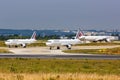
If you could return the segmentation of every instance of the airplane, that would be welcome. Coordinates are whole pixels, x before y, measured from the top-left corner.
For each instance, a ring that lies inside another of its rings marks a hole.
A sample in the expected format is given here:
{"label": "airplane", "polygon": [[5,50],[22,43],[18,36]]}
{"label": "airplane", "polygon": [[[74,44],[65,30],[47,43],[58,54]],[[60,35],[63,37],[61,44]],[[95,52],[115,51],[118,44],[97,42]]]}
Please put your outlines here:
{"label": "airplane", "polygon": [[72,45],[83,43],[78,39],[79,37],[79,33],[77,31],[75,38],[73,39],[51,39],[46,42],[46,45],[50,47],[50,51],[53,47],[57,47],[57,49],[60,49],[60,46],[65,46],[69,49],[71,49]]}
{"label": "airplane", "polygon": [[101,42],[101,41],[110,42],[114,40],[117,40],[117,38],[113,36],[85,36],[83,32],[80,30],[78,31],[80,31],[79,34],[79,38],[81,41],[85,41],[98,42],[98,41]]}
{"label": "airplane", "polygon": [[26,48],[27,44],[30,44],[35,42],[36,41],[35,37],[36,39],[36,32],[34,31],[30,39],[9,39],[6,41],[5,42],[6,45],[10,47],[9,48],[13,46],[18,47],[19,45],[23,47],[24,48]]}

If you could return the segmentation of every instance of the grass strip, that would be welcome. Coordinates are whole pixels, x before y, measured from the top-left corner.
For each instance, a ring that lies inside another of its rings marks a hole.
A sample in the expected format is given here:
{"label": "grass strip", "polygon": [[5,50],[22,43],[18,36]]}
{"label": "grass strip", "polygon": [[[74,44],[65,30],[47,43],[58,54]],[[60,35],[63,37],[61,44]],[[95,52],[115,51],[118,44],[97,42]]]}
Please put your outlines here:
{"label": "grass strip", "polygon": [[113,48],[99,49],[87,49],[73,50],[63,50],[63,52],[68,53],[82,53],[95,54],[101,54],[114,55],[120,55],[120,47],[115,47],[117,48]]}
{"label": "grass strip", "polygon": [[62,59],[28,59],[20,58],[14,59],[16,58],[10,59],[6,58],[8,59],[0,59],[0,73],[94,73],[103,75],[106,74],[111,74],[120,75],[120,60],[76,60],[68,59],[70,60]]}
{"label": "grass strip", "polygon": [[6,73],[0,73],[0,80],[119,80],[120,79],[119,75],[109,75],[111,74],[107,75],[103,75],[95,74],[91,74],[77,73],[39,73],[35,74],[37,73],[32,74],[22,73],[24,74],[20,74],[8,73],[10,74]]}
{"label": "grass strip", "polygon": [[0,49],[0,53],[13,53],[11,52],[7,49]]}
{"label": "grass strip", "polygon": [[106,43],[97,43],[91,42],[93,43],[88,43],[78,44],[75,46],[103,46],[106,45],[104,46],[108,45],[106,46],[116,45],[120,45],[120,43],[116,42]]}

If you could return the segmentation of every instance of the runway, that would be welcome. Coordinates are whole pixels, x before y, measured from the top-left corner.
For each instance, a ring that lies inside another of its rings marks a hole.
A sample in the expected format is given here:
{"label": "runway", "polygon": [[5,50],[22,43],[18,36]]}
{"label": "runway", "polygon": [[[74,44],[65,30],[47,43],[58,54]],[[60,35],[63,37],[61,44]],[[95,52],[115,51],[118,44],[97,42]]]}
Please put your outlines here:
{"label": "runway", "polygon": [[[55,50],[49,50],[49,48],[47,47],[31,47],[27,48],[6,48],[10,51],[14,53],[5,54],[7,53],[0,54],[0,58],[32,58],[47,59],[102,59],[100,60],[105,59],[111,59],[115,60],[113,59],[119,59],[120,61],[120,55],[101,55],[91,54],[93,53],[89,54],[79,53],[78,54],[74,53],[73,54],[69,53],[65,53],[61,51],[63,50],[59,50],[53,49]],[[100,49],[104,47],[105,48],[112,48],[120,46],[118,45],[116,46],[73,46],[72,49]],[[62,48],[64,49],[63,46]]]}
{"label": "runway", "polygon": [[0,58],[33,58],[46,59],[102,59],[100,60],[105,59],[109,59],[116,60],[116,59],[120,60],[120,55],[86,55],[72,54],[67,54],[69,55],[65,54],[67,55],[60,54],[62,55],[58,54],[60,55],[54,54],[0,54]]}

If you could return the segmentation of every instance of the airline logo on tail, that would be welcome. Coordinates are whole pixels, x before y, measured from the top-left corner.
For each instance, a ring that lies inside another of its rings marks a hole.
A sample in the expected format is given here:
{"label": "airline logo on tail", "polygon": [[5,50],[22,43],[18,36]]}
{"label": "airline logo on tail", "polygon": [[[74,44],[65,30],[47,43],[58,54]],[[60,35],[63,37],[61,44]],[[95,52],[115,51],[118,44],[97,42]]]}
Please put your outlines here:
{"label": "airline logo on tail", "polygon": [[36,32],[34,31],[31,37],[31,39],[36,39]]}
{"label": "airline logo on tail", "polygon": [[84,32],[80,31],[80,28],[76,34],[76,37],[74,38],[79,39],[82,35],[83,37],[83,33]]}

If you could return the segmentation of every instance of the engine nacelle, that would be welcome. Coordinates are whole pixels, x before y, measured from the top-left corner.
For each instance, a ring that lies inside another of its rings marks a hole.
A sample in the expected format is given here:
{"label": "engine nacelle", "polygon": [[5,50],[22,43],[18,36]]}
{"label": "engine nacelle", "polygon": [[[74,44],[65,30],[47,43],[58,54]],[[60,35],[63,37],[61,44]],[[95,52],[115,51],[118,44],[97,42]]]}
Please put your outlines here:
{"label": "engine nacelle", "polygon": [[69,49],[71,49],[71,45],[69,45],[65,46]]}
{"label": "engine nacelle", "polygon": [[106,42],[111,42],[110,39],[105,39]]}
{"label": "engine nacelle", "polygon": [[24,48],[26,48],[26,44],[22,44],[20,45]]}

